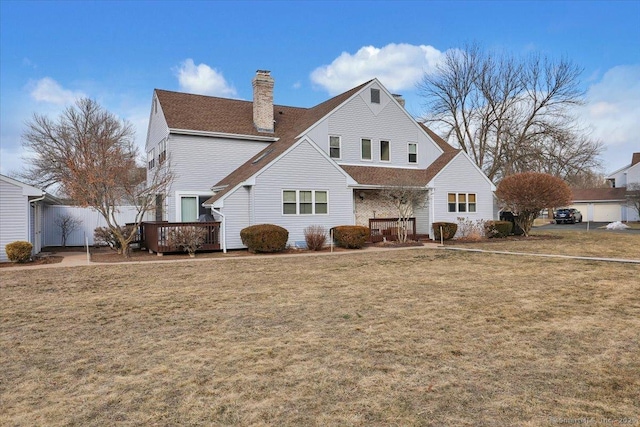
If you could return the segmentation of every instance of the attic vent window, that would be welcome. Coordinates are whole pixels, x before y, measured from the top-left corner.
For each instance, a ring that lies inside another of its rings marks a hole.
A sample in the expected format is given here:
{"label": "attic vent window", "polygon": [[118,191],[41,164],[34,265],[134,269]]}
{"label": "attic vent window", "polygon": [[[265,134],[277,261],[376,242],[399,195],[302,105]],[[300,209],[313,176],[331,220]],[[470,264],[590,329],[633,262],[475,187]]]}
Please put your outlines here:
{"label": "attic vent window", "polygon": [[373,89],[372,87],[371,92],[371,103],[380,104],[380,89]]}
{"label": "attic vent window", "polygon": [[257,164],[274,150],[273,148],[269,149],[268,149],[252,162],[252,164]]}

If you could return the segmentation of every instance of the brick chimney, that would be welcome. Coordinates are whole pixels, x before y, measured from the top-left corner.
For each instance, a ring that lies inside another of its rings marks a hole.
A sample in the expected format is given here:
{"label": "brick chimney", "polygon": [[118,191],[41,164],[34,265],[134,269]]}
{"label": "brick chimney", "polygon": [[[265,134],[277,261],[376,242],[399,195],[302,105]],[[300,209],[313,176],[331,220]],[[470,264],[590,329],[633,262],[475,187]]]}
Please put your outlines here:
{"label": "brick chimney", "polygon": [[259,132],[274,132],[274,127],[273,91],[274,85],[274,79],[270,76],[270,71],[264,70],[257,70],[256,75],[252,81],[253,89],[253,117],[254,125]]}
{"label": "brick chimney", "polygon": [[400,104],[400,106],[404,108],[405,106],[405,100],[402,95],[398,94],[392,94],[392,95],[396,101]]}

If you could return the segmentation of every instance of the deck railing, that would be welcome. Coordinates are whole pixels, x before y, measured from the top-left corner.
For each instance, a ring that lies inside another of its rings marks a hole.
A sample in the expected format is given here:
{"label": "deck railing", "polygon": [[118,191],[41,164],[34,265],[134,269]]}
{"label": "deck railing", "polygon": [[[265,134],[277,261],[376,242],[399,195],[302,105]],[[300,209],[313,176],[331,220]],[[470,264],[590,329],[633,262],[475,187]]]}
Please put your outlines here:
{"label": "deck railing", "polygon": [[[386,239],[388,241],[397,241],[398,227],[402,226],[398,218],[372,218],[374,219],[369,219],[370,239],[372,243],[380,242]],[[416,225],[415,218],[409,218],[407,226],[408,226],[408,239],[413,240],[417,240]]]}
{"label": "deck railing", "polygon": [[161,254],[165,252],[176,252],[181,250],[169,244],[169,235],[172,230],[184,227],[198,227],[206,230],[206,235],[204,244],[198,250],[218,250],[221,248],[220,243],[220,222],[182,222],[178,223],[162,222],[143,222],[141,225],[141,237],[144,242],[144,247],[151,251]]}

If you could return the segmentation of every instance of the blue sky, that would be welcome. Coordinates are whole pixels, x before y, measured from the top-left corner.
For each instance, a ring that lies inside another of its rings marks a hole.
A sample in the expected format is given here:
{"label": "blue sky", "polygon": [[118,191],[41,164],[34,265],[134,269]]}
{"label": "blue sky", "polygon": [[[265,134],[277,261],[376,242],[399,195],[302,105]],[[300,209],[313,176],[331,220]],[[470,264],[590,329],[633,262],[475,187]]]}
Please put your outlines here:
{"label": "blue sky", "polygon": [[26,123],[34,113],[56,116],[78,96],[88,96],[97,100],[107,109],[135,124],[138,144],[144,145],[153,88],[157,88],[245,99],[252,98],[251,80],[257,69],[270,69],[276,82],[274,96],[276,104],[310,107],[373,77],[406,98],[408,111],[418,117],[425,112],[414,87],[422,72],[433,67],[444,52],[475,40],[487,48],[501,50],[520,56],[533,51],[556,58],[564,56],[585,69],[580,79],[588,101],[577,113],[607,147],[603,156],[607,173],[629,164],[632,152],[640,150],[640,1],[455,1],[253,2],[182,2],[160,1],[39,2],[0,0],[0,173],[7,174],[20,170],[24,164],[20,140]]}

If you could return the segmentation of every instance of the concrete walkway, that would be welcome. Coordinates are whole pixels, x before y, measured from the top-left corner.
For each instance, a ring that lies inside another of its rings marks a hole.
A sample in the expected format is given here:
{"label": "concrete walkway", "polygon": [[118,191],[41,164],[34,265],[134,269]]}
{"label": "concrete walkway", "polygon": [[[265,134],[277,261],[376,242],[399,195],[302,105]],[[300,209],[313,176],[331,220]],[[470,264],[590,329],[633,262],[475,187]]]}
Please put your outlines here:
{"label": "concrete walkway", "polygon": [[447,247],[440,247],[446,250],[459,251],[474,252],[521,256],[537,257],[556,258],[580,260],[598,261],[609,262],[627,263],[640,264],[640,260],[629,259],[611,258],[598,257],[576,256],[565,255],[547,254],[534,253],[514,252],[504,251],[486,250],[465,248]]}
{"label": "concrete walkway", "polygon": [[595,261],[640,264],[640,260],[597,257],[576,256],[518,252],[499,251],[464,248],[449,246],[442,246],[438,243],[423,242],[423,246],[411,246],[395,248],[389,247],[368,247],[362,250],[327,252],[309,252],[297,254],[285,254],[238,256],[207,258],[193,258],[146,261],[126,261],[115,263],[103,263],[88,261],[86,252],[68,252],[55,254],[64,257],[62,262],[51,264],[29,265],[1,268],[0,272],[30,269],[40,269],[85,266],[100,266],[130,264],[148,264],[223,261],[232,259],[251,258],[261,259],[298,257],[305,256],[331,256],[357,254],[365,252],[374,252],[425,249],[431,250],[435,249],[507,255],[554,258]]}

